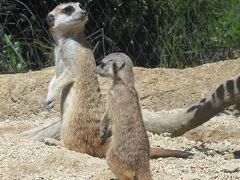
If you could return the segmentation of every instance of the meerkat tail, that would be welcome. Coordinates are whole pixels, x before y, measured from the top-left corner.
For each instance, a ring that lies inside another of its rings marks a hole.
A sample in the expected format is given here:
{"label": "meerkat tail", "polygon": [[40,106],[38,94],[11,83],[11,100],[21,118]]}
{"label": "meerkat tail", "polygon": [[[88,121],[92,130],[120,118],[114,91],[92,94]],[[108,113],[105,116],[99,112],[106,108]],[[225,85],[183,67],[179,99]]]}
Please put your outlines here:
{"label": "meerkat tail", "polygon": [[240,75],[226,81],[220,85],[218,87],[214,92],[205,98],[200,101],[199,103],[195,104],[189,108],[181,110],[167,114],[161,114],[153,113],[147,110],[143,110],[143,118],[146,130],[159,134],[166,132],[170,132],[173,137],[181,135],[190,130],[197,127],[206,122],[216,115],[221,112],[226,108],[232,105],[238,104],[240,99]]}
{"label": "meerkat tail", "polygon": [[163,158],[170,157],[185,158],[190,158],[188,157],[193,156],[193,154],[188,152],[176,150],[173,150],[161,148],[150,148],[150,157],[151,159],[160,158],[160,157]]}
{"label": "meerkat tail", "polygon": [[59,140],[60,136],[60,133],[62,122],[60,118],[56,117],[57,118],[49,118],[48,121],[38,126],[28,130],[21,133],[19,134],[21,135],[24,137],[25,137],[30,140],[39,141],[45,142],[44,141],[44,139],[47,138],[53,138]]}
{"label": "meerkat tail", "polygon": [[[200,101],[199,103],[195,104],[189,108],[168,112],[162,114],[150,111],[146,109],[142,109],[143,120],[146,130],[155,133],[159,134],[168,132],[174,137],[181,135],[190,130],[197,127],[206,122],[216,115],[221,112],[227,107],[240,103],[240,75],[235,77],[226,81],[220,85],[218,87],[214,92],[205,98]],[[40,140],[46,137],[53,137],[59,135],[61,124],[61,120],[57,120],[57,124],[55,120],[53,122],[49,122],[40,126],[36,128],[31,129],[21,134],[25,135],[34,140]]]}
{"label": "meerkat tail", "polygon": [[[150,111],[146,109],[142,109],[143,120],[146,130],[155,133],[159,134],[167,132],[171,133],[172,137],[175,137],[181,135],[190,130],[201,125],[209,120],[227,107],[240,103],[240,75],[235,77],[226,81],[220,85],[218,87],[214,92],[205,98],[200,101],[199,103],[195,104],[189,108],[168,112],[162,114]],[[27,131],[22,133],[24,135],[31,139],[36,140],[41,140],[45,137],[51,137],[59,136],[61,124],[61,120],[55,120],[54,120]]]}

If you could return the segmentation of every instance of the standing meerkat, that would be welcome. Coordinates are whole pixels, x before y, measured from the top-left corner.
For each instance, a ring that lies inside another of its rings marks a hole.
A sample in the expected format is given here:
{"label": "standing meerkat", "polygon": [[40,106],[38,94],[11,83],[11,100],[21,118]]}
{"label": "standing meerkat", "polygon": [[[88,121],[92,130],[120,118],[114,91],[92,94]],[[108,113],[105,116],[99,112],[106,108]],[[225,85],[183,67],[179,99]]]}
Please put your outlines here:
{"label": "standing meerkat", "polygon": [[68,149],[84,153],[91,154],[89,155],[104,157],[107,149],[105,145],[100,145],[99,131],[100,121],[99,117],[100,113],[99,111],[100,97],[100,89],[95,70],[96,66],[94,57],[92,51],[85,38],[84,33],[84,27],[88,17],[86,11],[82,10],[79,3],[65,3],[59,5],[47,15],[47,21],[50,27],[50,31],[56,43],[54,50],[56,69],[56,73],[49,84],[47,97],[44,103],[44,107],[49,110],[51,110],[57,95],[61,92],[61,100],[60,104],[61,108],[61,117],[63,121],[60,136],[60,144]]}
{"label": "standing meerkat", "polygon": [[[47,21],[50,27],[50,31],[55,41],[56,45],[54,49],[56,72],[49,85],[47,97],[44,103],[44,107],[50,111],[54,105],[55,100],[58,94],[61,93],[61,112],[62,126],[60,136],[60,144],[68,149],[83,153],[89,154],[93,156],[104,157],[111,141],[109,137],[104,144],[101,144],[101,140],[99,134],[101,112],[100,99],[100,88],[96,73],[96,65],[93,53],[85,39],[84,32],[85,23],[87,22],[87,12],[81,9],[79,3],[65,3],[57,6],[47,15]],[[151,148],[151,157],[180,157],[185,158],[192,154],[186,152],[156,148]]]}
{"label": "standing meerkat", "polygon": [[100,135],[103,141],[105,140],[109,128],[109,124],[111,121],[112,137],[111,144],[106,156],[107,163],[117,178],[121,180],[133,179],[144,180],[152,180],[149,164],[150,154],[150,147],[148,137],[143,122],[139,101],[138,94],[134,86],[133,68],[133,64],[131,60],[128,56],[121,53],[115,53],[107,56],[103,59],[101,64],[98,68],[98,73],[103,77],[110,77],[113,79],[113,83],[109,91],[108,96],[107,108],[102,119],[100,129]]}

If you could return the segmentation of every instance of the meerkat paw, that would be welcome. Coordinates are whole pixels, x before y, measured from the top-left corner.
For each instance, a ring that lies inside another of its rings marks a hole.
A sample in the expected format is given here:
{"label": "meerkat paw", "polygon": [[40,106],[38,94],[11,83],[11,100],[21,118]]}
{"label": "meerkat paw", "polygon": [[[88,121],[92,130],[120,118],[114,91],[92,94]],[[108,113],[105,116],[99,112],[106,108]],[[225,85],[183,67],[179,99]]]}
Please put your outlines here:
{"label": "meerkat paw", "polygon": [[51,138],[44,138],[43,141],[46,145],[53,146],[60,146],[61,145],[59,140],[58,140]]}
{"label": "meerkat paw", "polygon": [[54,107],[54,103],[55,104],[53,100],[45,100],[47,101],[43,102],[43,108],[49,110],[47,111],[52,111],[50,110]]}

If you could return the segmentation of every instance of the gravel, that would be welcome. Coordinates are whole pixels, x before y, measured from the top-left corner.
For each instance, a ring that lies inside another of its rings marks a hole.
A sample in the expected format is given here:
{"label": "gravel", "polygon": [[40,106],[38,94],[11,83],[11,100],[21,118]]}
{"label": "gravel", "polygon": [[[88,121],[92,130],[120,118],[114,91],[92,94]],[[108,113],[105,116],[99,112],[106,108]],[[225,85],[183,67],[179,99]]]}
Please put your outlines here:
{"label": "gravel", "polygon": [[[191,159],[168,158],[164,158],[155,159],[150,161],[152,173],[154,179],[164,179],[168,180],[175,179],[196,179],[240,179],[240,166],[239,159],[234,159],[232,153],[240,150],[240,134],[238,131],[240,127],[239,123],[240,119],[232,115],[221,114],[202,126],[186,135],[174,138],[170,137],[166,134],[159,135],[148,133],[151,146],[182,150],[186,150],[195,154]],[[87,155],[70,151],[66,148],[55,146],[48,146],[40,142],[29,141],[18,134],[27,129],[40,124],[47,120],[37,116],[32,116],[32,120],[17,118],[10,121],[5,119],[0,122],[0,179],[34,179],[38,180],[45,179],[109,179],[114,177],[107,165],[105,160]],[[223,127],[228,129],[230,135],[224,137],[225,129],[221,130]],[[217,132],[209,135],[205,132]],[[197,140],[199,135],[202,137],[201,141]],[[234,132],[232,137],[230,132]],[[236,138],[236,131],[238,134]]]}

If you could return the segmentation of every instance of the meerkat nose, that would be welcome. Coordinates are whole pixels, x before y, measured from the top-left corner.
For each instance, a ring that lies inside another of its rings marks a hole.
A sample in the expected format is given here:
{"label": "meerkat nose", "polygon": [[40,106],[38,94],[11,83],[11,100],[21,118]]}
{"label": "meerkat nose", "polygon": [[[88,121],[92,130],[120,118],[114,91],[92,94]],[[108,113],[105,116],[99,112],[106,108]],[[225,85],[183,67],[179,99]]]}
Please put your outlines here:
{"label": "meerkat nose", "polygon": [[82,15],[87,16],[88,14],[89,13],[85,10],[83,10],[82,13]]}

